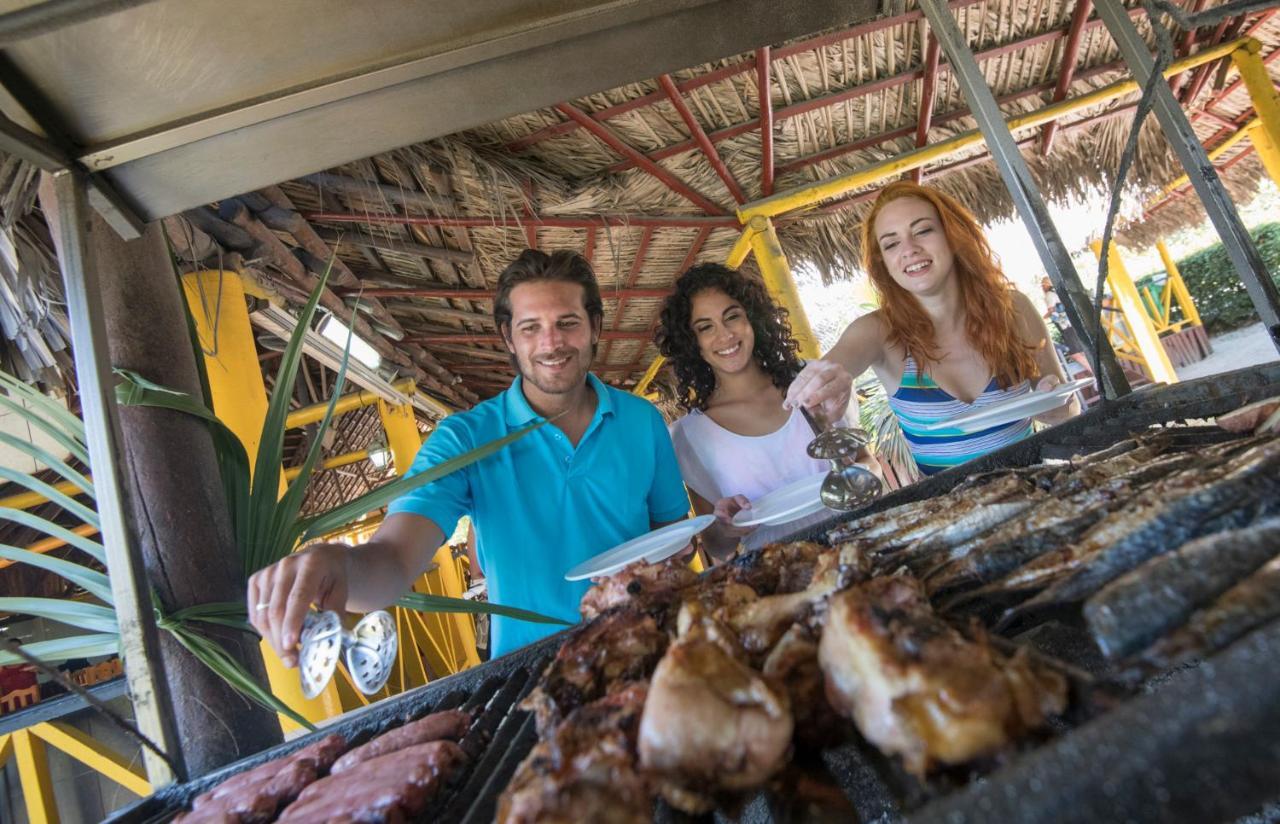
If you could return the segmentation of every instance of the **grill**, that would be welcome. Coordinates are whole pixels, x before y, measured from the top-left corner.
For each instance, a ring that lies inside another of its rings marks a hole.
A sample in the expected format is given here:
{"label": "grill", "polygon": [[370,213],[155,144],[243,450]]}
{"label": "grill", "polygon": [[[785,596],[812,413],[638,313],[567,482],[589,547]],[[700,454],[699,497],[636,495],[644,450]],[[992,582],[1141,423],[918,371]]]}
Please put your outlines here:
{"label": "grill", "polygon": [[[1280,798],[1280,620],[1260,628],[1203,663],[1164,674],[1133,692],[1109,687],[1109,667],[1081,629],[1051,620],[1028,629],[1011,642],[1028,646],[1068,666],[1074,693],[1070,713],[1045,740],[1025,742],[999,766],[991,764],[918,781],[869,745],[856,741],[799,759],[773,788],[745,801],[739,809],[717,811],[715,819],[753,822],[809,820],[806,786],[836,788],[849,805],[840,820],[934,822],[1045,822],[1119,820],[1178,822],[1230,821],[1255,812]],[[472,760],[419,820],[475,823],[492,821],[500,794],[536,739],[532,716],[516,709],[564,637],[559,634],[510,655],[360,711],[325,728],[358,744],[399,723],[451,707],[483,708],[461,745]],[[1070,422],[885,497],[859,515],[943,494],[976,472],[1023,466],[1101,449],[1156,425],[1184,449],[1216,443],[1234,437],[1201,420],[1280,393],[1280,362],[1168,387],[1142,390],[1121,400],[1099,404]],[[309,736],[246,759],[200,779],[164,789],[107,819],[122,824],[168,821],[197,795],[229,776],[296,749],[313,739]],[[838,518],[791,537],[820,540]],[[673,822],[689,819],[659,803],[654,819]],[[1280,807],[1272,806],[1251,821],[1280,821]]]}

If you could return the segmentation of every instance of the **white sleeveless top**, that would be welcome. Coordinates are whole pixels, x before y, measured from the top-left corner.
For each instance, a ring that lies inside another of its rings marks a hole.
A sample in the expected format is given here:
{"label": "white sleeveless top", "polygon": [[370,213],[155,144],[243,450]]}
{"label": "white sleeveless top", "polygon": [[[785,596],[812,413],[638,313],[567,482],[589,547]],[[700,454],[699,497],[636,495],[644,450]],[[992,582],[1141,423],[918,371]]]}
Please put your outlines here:
{"label": "white sleeveless top", "polygon": [[787,484],[828,470],[828,462],[808,458],[806,447],[815,435],[801,412],[796,408],[781,428],[763,436],[747,436],[734,433],[722,427],[701,411],[695,410],[674,422],[669,429],[685,485],[712,504],[722,498],[739,494],[753,500]]}

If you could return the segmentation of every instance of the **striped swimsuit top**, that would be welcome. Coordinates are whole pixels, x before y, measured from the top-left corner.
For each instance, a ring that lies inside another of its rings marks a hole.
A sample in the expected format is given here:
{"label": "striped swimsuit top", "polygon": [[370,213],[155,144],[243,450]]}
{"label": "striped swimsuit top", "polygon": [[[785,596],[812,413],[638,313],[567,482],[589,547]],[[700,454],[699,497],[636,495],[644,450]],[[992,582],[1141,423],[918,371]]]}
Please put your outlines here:
{"label": "striped swimsuit top", "polygon": [[930,475],[963,463],[1030,436],[1033,430],[1030,418],[967,434],[955,429],[922,430],[920,426],[953,417],[962,413],[1008,400],[1031,392],[1031,383],[1026,380],[1007,389],[1000,389],[994,377],[972,404],[957,399],[941,388],[926,374],[920,374],[913,359],[907,356],[900,388],[887,401],[896,415],[909,447],[922,473]]}

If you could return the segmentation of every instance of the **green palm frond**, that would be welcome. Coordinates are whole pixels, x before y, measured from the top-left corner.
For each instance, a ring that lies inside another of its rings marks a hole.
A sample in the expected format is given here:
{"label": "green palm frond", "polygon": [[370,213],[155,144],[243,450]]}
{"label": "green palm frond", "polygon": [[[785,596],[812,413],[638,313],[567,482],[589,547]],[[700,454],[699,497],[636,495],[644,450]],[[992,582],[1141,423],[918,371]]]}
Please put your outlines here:
{"label": "green palm frond", "polygon": [[[95,633],[72,636],[23,645],[23,651],[47,664],[56,664],[71,659],[115,655],[119,654],[119,635],[114,633]],[[6,665],[27,663],[14,653],[0,651],[0,665]]]}
{"label": "green palm frond", "polygon": [[106,564],[105,550],[101,544],[87,537],[79,535],[53,522],[25,511],[0,506],[0,520],[10,520],[53,538],[59,539],[87,553],[101,563]]}
{"label": "green palm frond", "polygon": [[0,597],[0,611],[17,614],[31,615],[91,631],[105,633],[118,633],[118,624],[114,610],[108,607],[66,599],[31,597]]}
{"label": "green palm frond", "polygon": [[46,465],[60,476],[75,485],[85,494],[93,497],[94,491],[90,480],[61,459],[34,443],[5,432],[0,432],[0,445],[4,445],[23,453],[35,460]]}
{"label": "green palm frond", "polygon": [[113,598],[108,577],[102,573],[71,561],[0,543],[0,559],[34,566],[56,574],[73,583],[108,604],[113,604]]}
{"label": "green palm frond", "polygon": [[486,602],[482,602],[414,592],[403,596],[396,601],[396,606],[415,610],[426,613],[453,613],[498,615],[536,623],[570,626],[571,622],[527,610]]}
{"label": "green palm frond", "polygon": [[84,426],[81,420],[64,407],[7,373],[0,371],[0,388],[4,389],[6,394],[0,394],[0,407],[23,416],[25,420],[55,440],[84,465],[89,463]]}

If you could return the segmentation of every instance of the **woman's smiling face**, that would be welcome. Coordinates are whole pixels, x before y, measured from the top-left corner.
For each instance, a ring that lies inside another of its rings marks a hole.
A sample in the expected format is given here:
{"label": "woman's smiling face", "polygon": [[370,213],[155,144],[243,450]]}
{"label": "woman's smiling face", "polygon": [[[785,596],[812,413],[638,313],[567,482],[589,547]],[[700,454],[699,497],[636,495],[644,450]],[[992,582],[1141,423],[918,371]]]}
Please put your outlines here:
{"label": "woman's smiling face", "polygon": [[888,272],[895,282],[911,294],[924,295],[933,293],[952,275],[954,264],[954,255],[943,229],[941,219],[935,207],[927,200],[911,196],[898,198],[883,206],[875,218],[874,236]]}
{"label": "woman's smiling face", "polygon": [[698,344],[700,354],[716,373],[736,373],[750,364],[754,353],[755,334],[745,310],[741,304],[719,289],[705,289],[693,295],[691,302],[691,327]]}

